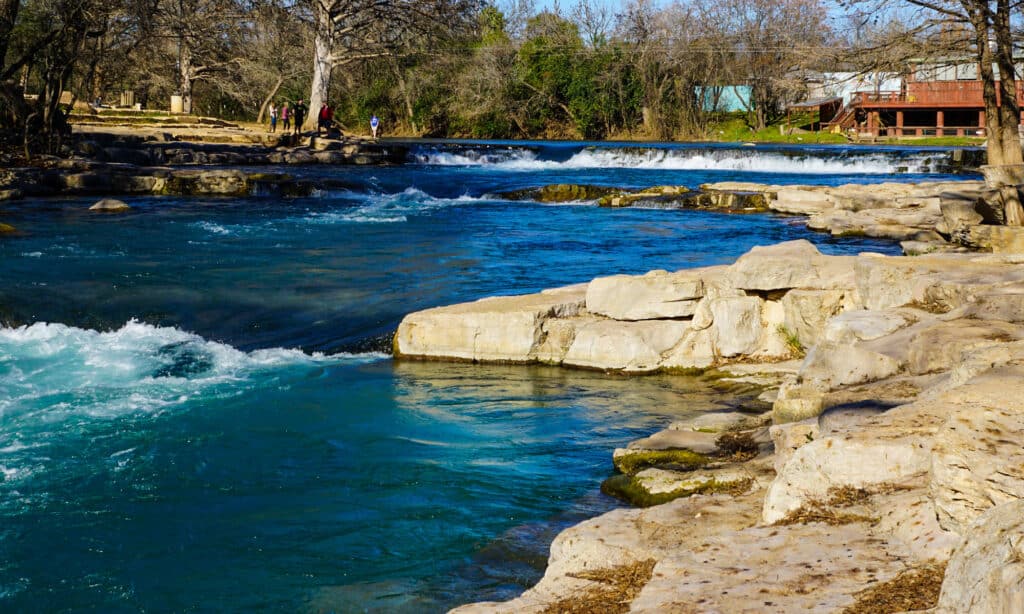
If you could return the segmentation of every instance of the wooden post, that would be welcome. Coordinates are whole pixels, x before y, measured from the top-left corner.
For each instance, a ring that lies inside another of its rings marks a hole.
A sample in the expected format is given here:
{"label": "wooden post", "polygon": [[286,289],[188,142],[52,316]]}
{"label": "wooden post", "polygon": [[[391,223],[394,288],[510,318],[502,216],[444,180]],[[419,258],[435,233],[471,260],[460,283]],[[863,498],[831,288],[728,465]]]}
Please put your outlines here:
{"label": "wooden post", "polygon": [[868,115],[868,131],[875,137],[879,137],[879,113],[876,111],[871,111]]}

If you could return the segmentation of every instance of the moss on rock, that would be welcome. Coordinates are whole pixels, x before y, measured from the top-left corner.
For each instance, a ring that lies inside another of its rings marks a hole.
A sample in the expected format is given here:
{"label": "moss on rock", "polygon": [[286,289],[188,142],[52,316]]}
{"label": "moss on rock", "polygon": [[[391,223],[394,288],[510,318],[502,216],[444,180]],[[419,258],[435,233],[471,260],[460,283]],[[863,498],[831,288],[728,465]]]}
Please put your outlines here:
{"label": "moss on rock", "polygon": [[669,467],[678,469],[689,470],[701,467],[710,462],[707,456],[685,449],[669,449],[665,450],[647,450],[623,454],[612,459],[616,469],[625,475],[634,475],[644,469],[652,467]]}
{"label": "moss on rock", "polygon": [[551,184],[535,188],[529,188],[500,193],[500,197],[512,200],[534,200],[546,203],[558,203],[601,199],[605,198],[610,194],[617,194],[622,193],[621,188],[580,184]]}
{"label": "moss on rock", "polygon": [[651,493],[636,476],[622,475],[615,475],[605,480],[601,486],[601,491],[606,494],[638,507],[649,507],[662,504],[680,498],[699,494],[732,493],[742,492],[749,488],[751,480],[747,479],[738,481],[722,482],[714,479],[699,481],[693,483],[668,492]]}

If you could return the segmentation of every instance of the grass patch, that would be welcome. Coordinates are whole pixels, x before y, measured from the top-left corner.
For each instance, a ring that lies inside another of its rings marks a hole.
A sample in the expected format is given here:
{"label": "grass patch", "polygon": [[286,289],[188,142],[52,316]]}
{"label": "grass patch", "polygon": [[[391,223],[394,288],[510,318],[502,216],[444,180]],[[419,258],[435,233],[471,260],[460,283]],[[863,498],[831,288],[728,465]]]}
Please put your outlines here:
{"label": "grass patch", "polygon": [[[788,130],[781,130],[779,125],[769,126],[762,130],[755,131],[748,126],[742,117],[733,115],[711,125],[708,130],[708,135],[711,140],[724,141],[777,143],[808,144],[833,144],[849,142],[845,135],[826,132],[809,132],[797,131],[790,134]],[[798,119],[792,125],[797,126],[802,121]]]}
{"label": "grass patch", "polygon": [[985,145],[986,141],[984,137],[932,136],[933,137],[917,137],[889,138],[881,138],[877,141],[884,144],[901,145],[942,146],[960,146],[979,147]]}
{"label": "grass patch", "polygon": [[868,612],[883,614],[931,609],[937,605],[946,568],[946,563],[935,563],[902,572],[894,579],[880,583],[860,593],[857,597],[857,602],[843,610],[843,614],[857,614]]}
{"label": "grass patch", "polygon": [[639,452],[619,456],[613,459],[614,467],[622,473],[628,475],[634,475],[644,469],[656,466],[663,468],[667,468],[683,470],[692,470],[703,466],[709,462],[708,456],[684,449],[670,449]]}
{"label": "grass patch", "polygon": [[650,580],[656,563],[653,559],[646,560],[606,569],[569,574],[570,577],[588,580],[600,585],[551,604],[542,612],[549,614],[617,614],[628,612],[631,603]]}
{"label": "grass patch", "polygon": [[784,341],[792,356],[798,358],[803,358],[806,354],[806,349],[796,333],[790,330],[785,326],[780,324],[777,328],[778,334],[783,337]]}

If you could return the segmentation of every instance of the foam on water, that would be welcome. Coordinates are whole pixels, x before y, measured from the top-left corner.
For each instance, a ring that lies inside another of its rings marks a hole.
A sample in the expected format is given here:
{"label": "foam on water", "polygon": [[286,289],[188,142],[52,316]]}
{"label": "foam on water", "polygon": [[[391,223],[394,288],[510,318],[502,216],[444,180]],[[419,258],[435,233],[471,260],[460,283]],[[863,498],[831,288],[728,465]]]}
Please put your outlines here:
{"label": "foam on water", "polygon": [[420,164],[436,166],[497,166],[509,168],[520,166],[524,168],[533,167],[544,162],[537,159],[537,155],[534,151],[518,148],[489,150],[461,149],[457,151],[451,151],[427,149],[413,153],[413,159]]}
{"label": "foam on water", "polygon": [[233,229],[214,222],[204,221],[194,223],[195,227],[214,235],[220,235],[224,236],[237,234],[237,229]]}
{"label": "foam on water", "polygon": [[439,166],[486,166],[509,171],[540,171],[547,170],[636,168],[654,170],[687,170],[755,172],[802,174],[893,174],[931,172],[934,154],[924,152],[902,155],[895,153],[852,153],[847,152],[804,154],[788,154],[775,151],[724,149],[692,149],[638,148],[585,148],[564,161],[545,159],[533,151],[514,148],[503,150],[480,152],[461,150],[457,152],[425,149],[414,154],[414,159],[421,164]]}
{"label": "foam on water", "polygon": [[247,353],[175,328],[148,325],[132,320],[117,330],[103,332],[72,327],[61,324],[40,323],[16,328],[0,328],[0,388],[8,392],[0,401],[0,416],[17,421],[31,416],[50,422],[86,416],[93,418],[111,418],[127,413],[157,412],[185,403],[194,395],[211,393],[234,394],[249,382],[280,369],[312,367],[344,361],[380,360],[382,354],[307,354],[297,350],[280,348],[262,349]]}
{"label": "foam on water", "polygon": [[928,157],[923,155],[908,159],[898,159],[882,154],[847,157],[798,155],[792,156],[775,153],[751,152],[751,155],[743,155],[734,151],[725,152],[646,149],[642,150],[584,150],[574,156],[564,164],[571,168],[616,168],[625,167],[667,170],[719,170],[811,174],[889,174],[903,172],[920,172],[925,170],[924,160]]}
{"label": "foam on water", "polygon": [[306,222],[316,224],[358,223],[399,223],[408,221],[408,215],[423,214],[446,207],[478,202],[486,199],[467,196],[455,198],[440,198],[432,196],[416,188],[410,187],[398,193],[383,194],[379,193],[359,194],[350,194],[362,203],[351,209],[326,212],[314,212],[303,218]]}

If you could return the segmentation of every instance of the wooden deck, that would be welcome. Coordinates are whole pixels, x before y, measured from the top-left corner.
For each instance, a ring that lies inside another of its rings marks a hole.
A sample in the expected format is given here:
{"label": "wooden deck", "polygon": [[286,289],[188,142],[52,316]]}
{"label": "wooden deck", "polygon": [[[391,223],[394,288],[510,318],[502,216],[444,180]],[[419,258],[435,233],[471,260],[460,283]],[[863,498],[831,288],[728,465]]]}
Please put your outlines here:
{"label": "wooden deck", "polygon": [[[854,94],[851,105],[866,109],[902,109],[906,110],[919,109],[984,109],[983,86],[980,81],[951,81],[917,82],[909,81],[905,91],[867,92],[859,92]],[[1017,102],[1024,104],[1024,84],[1017,82]]]}

